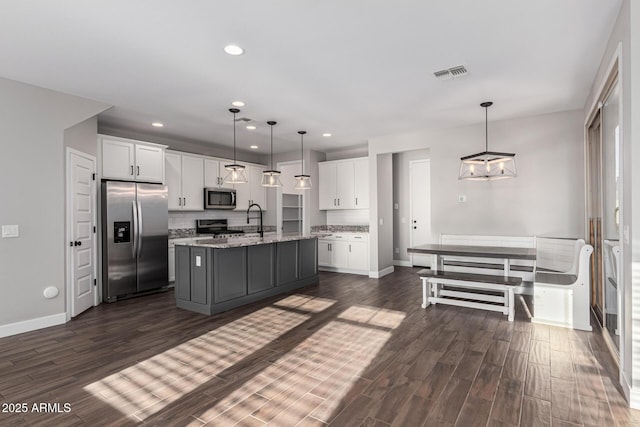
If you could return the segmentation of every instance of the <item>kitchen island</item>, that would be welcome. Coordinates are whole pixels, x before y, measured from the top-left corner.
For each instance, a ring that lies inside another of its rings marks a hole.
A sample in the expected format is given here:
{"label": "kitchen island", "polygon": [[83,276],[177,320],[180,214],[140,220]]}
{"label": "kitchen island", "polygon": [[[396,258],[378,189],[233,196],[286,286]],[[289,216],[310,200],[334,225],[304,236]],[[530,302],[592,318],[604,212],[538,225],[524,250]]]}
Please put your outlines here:
{"label": "kitchen island", "polygon": [[209,315],[221,312],[274,295],[291,291],[318,282],[318,256],[317,235],[304,235],[296,234],[279,234],[269,237],[244,237],[224,239],[212,239],[183,244],[176,244],[175,265],[176,269],[175,294],[177,307]]}

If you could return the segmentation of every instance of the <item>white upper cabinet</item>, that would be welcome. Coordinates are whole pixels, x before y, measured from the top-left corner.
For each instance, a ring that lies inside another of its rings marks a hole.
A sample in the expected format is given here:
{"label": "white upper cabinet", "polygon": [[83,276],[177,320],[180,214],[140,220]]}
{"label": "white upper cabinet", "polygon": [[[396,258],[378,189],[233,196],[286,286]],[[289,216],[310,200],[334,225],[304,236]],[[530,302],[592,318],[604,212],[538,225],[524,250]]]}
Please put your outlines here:
{"label": "white upper cabinet", "polygon": [[139,144],[135,144],[136,171],[136,179],[140,181],[157,182],[163,182],[164,174],[164,147]]}
{"label": "white upper cabinet", "polygon": [[266,187],[261,186],[262,175],[266,168],[260,166],[246,165],[245,172],[248,182],[246,183],[233,185],[236,190],[236,210],[240,211],[245,210],[246,211],[251,204],[256,203],[261,207],[263,211],[267,211],[266,198]]}
{"label": "white upper cabinet", "polygon": [[360,158],[356,159],[351,159],[319,163],[319,208],[323,210],[346,209],[363,209],[369,207],[368,198],[368,158]]}
{"label": "white upper cabinet", "polygon": [[127,180],[129,181],[164,182],[164,171],[165,163],[164,156],[166,146],[144,142],[105,136],[100,136],[101,148],[102,178]]}
{"label": "white upper cabinet", "polygon": [[318,163],[319,171],[318,187],[319,195],[319,210],[337,209],[336,190],[336,163]]}
{"label": "white upper cabinet", "polygon": [[169,210],[177,210],[200,211],[204,210],[204,161],[202,157],[176,153],[166,153],[166,181],[168,188],[169,206]]}
{"label": "white upper cabinet", "polygon": [[360,158],[353,161],[354,167],[354,208],[359,209],[365,209],[369,208],[369,163],[368,158]]}
{"label": "white upper cabinet", "polygon": [[[226,170],[224,166],[234,162],[230,160],[218,159],[213,159],[205,158],[204,163],[204,183],[206,188],[216,188],[225,187],[225,185],[223,181],[226,175]],[[226,187],[231,188],[231,185],[227,185]]]}

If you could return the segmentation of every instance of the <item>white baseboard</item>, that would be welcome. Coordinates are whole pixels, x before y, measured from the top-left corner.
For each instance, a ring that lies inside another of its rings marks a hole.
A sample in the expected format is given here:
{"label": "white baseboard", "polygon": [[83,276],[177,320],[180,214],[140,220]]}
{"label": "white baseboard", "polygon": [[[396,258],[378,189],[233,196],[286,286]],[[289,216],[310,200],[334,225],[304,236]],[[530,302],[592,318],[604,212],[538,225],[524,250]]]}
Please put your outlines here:
{"label": "white baseboard", "polygon": [[343,268],[338,268],[326,266],[318,266],[318,270],[321,271],[325,271],[341,273],[353,274],[364,275],[368,275],[368,271],[364,270],[347,269]]}
{"label": "white baseboard", "polygon": [[[574,325],[572,326],[561,322],[557,322],[549,320],[543,320],[533,317],[530,322],[534,323],[546,325],[562,327],[571,329],[575,329],[592,332],[592,328],[590,324],[584,325]],[[534,310],[535,312],[535,307]]]}
{"label": "white baseboard", "polygon": [[384,269],[377,271],[370,271],[369,273],[369,277],[372,278],[381,278],[385,276],[394,272],[394,266],[391,266]]}
{"label": "white baseboard", "polygon": [[49,327],[66,323],[66,313],[60,313],[58,314],[32,319],[27,320],[5,325],[0,325],[0,338]]}
{"label": "white baseboard", "polygon": [[411,267],[413,266],[410,260],[393,260],[394,267],[395,266],[407,267]]}
{"label": "white baseboard", "polygon": [[629,407],[633,409],[640,409],[640,389],[631,387],[627,378],[621,370],[620,378],[622,387],[626,398],[629,403]]}

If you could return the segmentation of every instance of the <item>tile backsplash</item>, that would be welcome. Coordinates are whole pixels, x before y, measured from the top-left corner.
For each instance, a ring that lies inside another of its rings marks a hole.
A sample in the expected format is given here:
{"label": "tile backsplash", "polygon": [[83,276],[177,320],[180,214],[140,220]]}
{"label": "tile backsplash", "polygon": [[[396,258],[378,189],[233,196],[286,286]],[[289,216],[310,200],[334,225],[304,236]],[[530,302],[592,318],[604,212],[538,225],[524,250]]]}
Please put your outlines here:
{"label": "tile backsplash", "polygon": [[[168,229],[195,229],[197,219],[227,219],[229,227],[237,227],[246,226],[246,212],[240,212],[220,210],[204,210],[206,211],[192,212],[169,212],[168,223]],[[251,220],[251,225],[257,225],[257,220]]]}

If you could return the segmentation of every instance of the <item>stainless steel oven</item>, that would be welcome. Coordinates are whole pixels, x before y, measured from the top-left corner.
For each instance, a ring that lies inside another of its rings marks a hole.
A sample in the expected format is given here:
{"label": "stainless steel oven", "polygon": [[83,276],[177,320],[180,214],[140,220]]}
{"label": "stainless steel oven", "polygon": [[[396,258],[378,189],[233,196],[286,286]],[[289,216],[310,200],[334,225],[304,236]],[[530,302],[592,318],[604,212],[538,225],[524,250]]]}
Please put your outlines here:
{"label": "stainless steel oven", "polygon": [[205,209],[236,209],[236,192],[234,189],[212,188],[204,188],[204,205]]}

